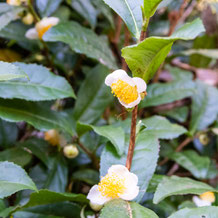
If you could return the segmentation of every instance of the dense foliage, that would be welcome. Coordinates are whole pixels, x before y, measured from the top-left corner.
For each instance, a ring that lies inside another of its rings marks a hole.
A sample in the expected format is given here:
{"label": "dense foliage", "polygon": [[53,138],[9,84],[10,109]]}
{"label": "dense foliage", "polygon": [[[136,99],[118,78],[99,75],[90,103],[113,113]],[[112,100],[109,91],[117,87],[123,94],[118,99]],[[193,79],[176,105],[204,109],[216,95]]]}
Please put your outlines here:
{"label": "dense foliage", "polygon": [[[218,217],[218,172],[217,168],[218,148],[218,61],[218,0],[136,0],[16,0],[0,1],[0,217],[29,218],[91,217],[150,218]],[[101,210],[86,198],[92,186],[98,184],[112,166],[117,164],[125,166],[138,177],[139,194],[132,201],[116,198],[104,204]],[[147,83],[147,90],[136,93],[142,102],[131,107],[121,101],[116,89],[105,84],[105,78],[116,69],[123,69],[132,77],[138,77]],[[201,208],[194,199],[210,202]],[[133,144],[134,152],[131,157],[130,148]],[[112,95],[118,96],[119,100]]]}

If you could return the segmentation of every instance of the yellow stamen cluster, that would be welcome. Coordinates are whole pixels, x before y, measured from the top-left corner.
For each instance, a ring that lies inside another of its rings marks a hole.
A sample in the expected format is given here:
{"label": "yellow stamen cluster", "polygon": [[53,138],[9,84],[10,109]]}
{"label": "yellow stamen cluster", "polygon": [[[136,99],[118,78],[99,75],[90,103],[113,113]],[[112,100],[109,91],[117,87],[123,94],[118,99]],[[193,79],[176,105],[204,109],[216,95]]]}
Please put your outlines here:
{"label": "yellow stamen cluster", "polygon": [[36,25],[36,27],[38,34],[39,38],[42,39],[42,38],[45,33],[46,32],[53,26],[51,23],[50,25],[42,27],[37,27]]}
{"label": "yellow stamen cluster", "polygon": [[116,81],[118,82],[112,84],[111,87],[113,95],[119,98],[120,100],[126,104],[128,104],[134,102],[138,97],[137,87],[136,86],[132,86],[128,84],[128,83],[121,80]]}
{"label": "yellow stamen cluster", "polygon": [[207,201],[213,203],[215,200],[215,196],[213,192],[206,192],[202,194],[201,193],[200,197],[202,200]]}
{"label": "yellow stamen cluster", "polygon": [[125,185],[125,179],[121,177],[115,173],[111,174],[108,174],[104,177],[103,177],[101,181],[98,185],[98,188],[102,195],[108,197],[114,198],[118,198],[119,196],[119,194],[123,194],[126,188]]}

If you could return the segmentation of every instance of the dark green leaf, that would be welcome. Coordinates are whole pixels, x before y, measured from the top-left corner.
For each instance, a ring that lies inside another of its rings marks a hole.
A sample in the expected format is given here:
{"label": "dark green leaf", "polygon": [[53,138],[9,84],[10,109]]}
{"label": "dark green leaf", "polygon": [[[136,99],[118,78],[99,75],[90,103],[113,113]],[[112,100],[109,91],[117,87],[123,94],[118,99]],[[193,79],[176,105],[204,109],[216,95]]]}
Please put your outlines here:
{"label": "dark green leaf", "polygon": [[44,100],[51,100],[60,98],[73,97],[75,98],[75,95],[69,83],[62,77],[53,74],[46,68],[42,66],[34,64],[13,63],[18,67],[28,75],[29,80],[22,79],[18,79],[11,81],[6,81],[0,82],[0,97],[5,98],[10,98],[8,99],[16,98],[35,101]]}
{"label": "dark green leaf", "polygon": [[16,125],[16,124],[8,122],[5,121],[0,119],[0,146],[2,147],[6,147],[12,145],[16,140],[18,136],[18,129]]}
{"label": "dark green leaf", "polygon": [[152,116],[152,117],[142,120],[142,122],[147,128],[144,130],[142,131],[145,132],[147,134],[151,134],[156,135],[157,138],[164,139],[171,139],[176,138],[181,135],[187,132],[187,130],[183,127],[176,124],[173,124],[169,122],[166,118],[159,116]]}
{"label": "dark green leaf", "polygon": [[97,65],[96,67],[91,70],[84,81],[80,87],[77,98],[76,104],[74,110],[74,117],[75,119],[88,124],[95,122],[102,114],[105,109],[111,101],[112,101],[113,97],[110,92],[108,87],[106,86],[104,82],[107,75],[109,71],[107,68],[102,65]]}
{"label": "dark green leaf", "polygon": [[180,39],[185,40],[192,40],[202,32],[205,30],[201,20],[197,19],[190,23],[186,23],[183,27],[179,29],[170,37],[151,37],[146,39],[140,43],[136,45],[126,47],[122,49],[122,55],[125,59],[129,67],[132,72],[134,77],[139,77],[143,78],[146,82],[150,80],[154,75],[161,64],[165,59],[175,41]]}
{"label": "dark green leaf", "polygon": [[156,83],[148,86],[147,95],[140,105],[140,108],[144,107],[155,106],[168,103],[188,97],[192,96],[195,90],[195,83],[191,81],[174,81],[176,82],[171,82],[163,84],[164,83]]}
{"label": "dark green leaf", "polygon": [[1,152],[0,153],[0,161],[7,161],[12,162],[23,167],[28,164],[31,160],[32,157],[31,154],[22,148],[16,147],[8,149],[7,149]]}
{"label": "dark green leaf", "polygon": [[156,189],[158,185],[162,180],[164,177],[168,177],[163,175],[154,174],[149,183],[149,185],[147,189],[147,192],[155,192]]}
{"label": "dark green leaf", "polygon": [[[11,80],[11,79],[22,78],[28,78],[28,75],[20,68],[19,67],[9,63],[0,61],[0,81]],[[1,91],[2,93],[2,90]]]}
{"label": "dark green leaf", "polygon": [[64,130],[70,134],[73,135],[73,127],[70,121],[70,117],[68,117],[68,115],[58,112],[52,111],[38,103],[25,101],[21,100],[10,100],[0,99],[0,117],[5,120],[13,122],[17,122],[24,121],[32,125],[36,128],[42,130],[57,129]]}
{"label": "dark green leaf", "polygon": [[0,162],[0,173],[1,171],[0,178],[0,198],[3,198],[9,196],[14,193],[18,191],[26,189],[30,189],[36,191],[37,191],[37,189],[35,185],[28,175],[27,174],[21,167],[10,162],[4,161],[6,162]]}
{"label": "dark green leaf", "polygon": [[51,15],[52,13],[56,11],[60,4],[61,4],[62,0],[54,0],[56,1],[50,0],[36,0],[36,5],[39,11],[41,16],[43,17],[47,17]]}
{"label": "dark green leaf", "polygon": [[99,173],[97,171],[90,169],[85,169],[77,171],[72,174],[72,178],[73,180],[77,180],[85,182],[88,184],[93,185],[97,184],[99,181]]}
{"label": "dark green leaf", "polygon": [[126,24],[131,33],[138,39],[140,38],[141,29],[142,25],[142,16],[141,7],[143,4],[143,0],[131,1],[133,0],[115,0],[117,1],[111,0],[103,0],[106,4],[110,6],[123,20]]}
{"label": "dark green leaf", "polygon": [[210,186],[202,182],[200,182],[193,180],[192,179],[183,177],[183,178],[175,176],[171,176],[173,177],[165,177],[159,184],[156,190],[153,201],[156,205],[158,203],[167,197],[174,195],[194,194],[200,195],[201,194],[208,191],[216,192],[216,190]]}
{"label": "dark green leaf", "polygon": [[218,96],[218,90],[215,88],[211,86],[207,85],[200,81],[196,81],[196,89],[192,99],[192,111],[190,127],[190,134],[194,134],[196,130],[202,130],[209,126],[211,124],[216,120],[218,113],[218,100],[217,102]]}
{"label": "dark green leaf", "polygon": [[121,218],[158,218],[158,216],[151,210],[140,205],[135,202],[130,202],[124,201],[120,199],[115,199],[106,204],[101,211],[100,218],[118,217]]}
{"label": "dark green leaf", "polygon": [[169,218],[185,218],[183,217],[192,218],[217,218],[218,211],[218,207],[212,206],[206,206],[208,207],[191,208],[185,208],[176,212],[177,213],[172,214]]}
{"label": "dark green leaf", "polygon": [[47,31],[43,37],[44,41],[60,41],[70,45],[71,49],[76,52],[78,53],[87,55],[90,58],[96,59],[97,60],[104,65],[112,69],[116,69],[117,68],[114,57],[109,47],[107,42],[102,38],[97,35],[91,30],[82,26],[75,22],[71,21],[72,22],[67,22],[61,23]]}

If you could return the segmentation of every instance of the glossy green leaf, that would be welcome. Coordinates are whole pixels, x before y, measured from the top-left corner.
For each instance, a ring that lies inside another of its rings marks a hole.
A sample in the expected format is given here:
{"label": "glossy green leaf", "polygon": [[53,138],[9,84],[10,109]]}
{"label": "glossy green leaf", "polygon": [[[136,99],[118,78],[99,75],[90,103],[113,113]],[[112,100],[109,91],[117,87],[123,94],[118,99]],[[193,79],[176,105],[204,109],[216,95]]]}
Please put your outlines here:
{"label": "glossy green leaf", "polygon": [[29,163],[31,161],[32,155],[28,152],[22,148],[16,147],[12,147],[14,148],[7,149],[3,151],[0,152],[0,161],[7,161],[12,162],[23,167]]}
{"label": "glossy green leaf", "polygon": [[54,0],[56,1],[50,0],[36,0],[36,5],[39,12],[42,17],[47,17],[51,15],[52,13],[56,11],[60,4],[61,4],[62,0]]}
{"label": "glossy green leaf", "polygon": [[25,79],[18,79],[10,81],[6,81],[0,82],[0,97],[5,98],[10,98],[8,99],[16,98],[35,101],[44,100],[51,100],[60,98],[73,97],[75,98],[75,95],[69,83],[62,77],[53,74],[46,68],[42,66],[34,64],[14,63],[14,65],[23,71],[29,76],[29,80]]}
{"label": "glossy green leaf", "polygon": [[170,216],[168,217],[171,218],[182,218],[186,217],[197,218],[216,218],[218,213],[218,207],[212,206],[204,206],[206,207],[192,208],[185,208],[174,213]]}
{"label": "glossy green leaf", "polygon": [[19,67],[14,65],[10,63],[0,61],[0,81],[11,80],[11,79],[24,78],[28,78],[28,75],[20,68]]}
{"label": "glossy green leaf", "polygon": [[19,166],[14,164],[15,163],[4,161],[6,162],[0,162],[0,173],[1,171],[0,178],[0,198],[3,198],[9,196],[18,191],[26,189],[30,189],[36,191],[38,190],[33,182],[24,170]]}
{"label": "glossy green leaf", "polygon": [[148,19],[153,16],[159,4],[162,0],[144,0],[144,14],[147,19]]}
{"label": "glossy green leaf", "polygon": [[17,122],[24,121],[32,125],[36,128],[41,130],[58,129],[63,130],[67,132],[72,135],[74,134],[73,128],[70,117],[64,113],[52,111],[50,109],[39,103],[31,102],[20,100],[10,100],[0,99],[0,117],[5,120],[12,122]]}
{"label": "glossy green leaf", "polygon": [[7,147],[13,145],[13,142],[14,144],[18,136],[18,129],[16,125],[16,124],[8,122],[5,121],[0,119],[0,147]]}
{"label": "glossy green leaf", "polygon": [[[137,138],[131,167],[131,172],[135,173],[138,177],[139,181],[138,184],[140,188],[139,194],[136,198],[135,201],[140,201],[146,191],[147,188],[150,180],[153,175],[154,172],[157,164],[158,155],[159,151],[159,144],[157,139],[154,135],[150,134],[145,133],[147,132],[143,132],[139,134],[138,134]],[[100,169],[100,174],[101,176],[105,176],[110,166],[114,164],[121,164],[125,166],[128,149],[129,142],[129,138],[128,136],[126,141],[125,148],[125,152],[122,156],[118,156],[115,150],[111,145],[107,145],[104,149],[101,156]]]}
{"label": "glossy green leaf", "polygon": [[98,14],[96,8],[93,6],[91,1],[89,0],[68,0],[68,1],[73,8],[83,17],[84,17],[84,19],[88,21],[92,27],[93,29],[96,25],[97,21],[97,16]]}
{"label": "glossy green leaf", "polygon": [[159,116],[152,116],[152,117],[142,120],[142,123],[147,127],[141,132],[145,132],[147,134],[151,134],[156,135],[157,138],[164,139],[171,139],[176,138],[181,135],[187,132],[187,130],[183,127],[176,124],[173,124],[169,122],[166,118]]}
{"label": "glossy green leaf", "polygon": [[111,0],[103,0],[106,4],[112,8],[123,20],[126,24],[131,33],[138,39],[140,38],[141,29],[142,25],[142,16],[141,7],[143,4],[143,0],[131,1],[133,0],[115,0],[117,1]]}
{"label": "glossy green leaf", "polygon": [[173,176],[171,177],[167,177],[162,180],[159,184],[154,195],[154,197],[153,201],[156,205],[158,203],[167,197],[174,195],[178,195],[193,194],[199,195],[205,192],[209,191],[216,192],[216,190],[212,187],[208,185],[205,183],[196,181],[189,178]]}
{"label": "glossy green leaf", "polygon": [[98,65],[90,71],[80,87],[79,91],[77,95],[77,99],[73,114],[75,119],[88,124],[92,123],[99,119],[106,107],[112,102],[113,96],[111,95],[109,87],[106,86],[104,82],[106,77],[109,72],[108,68],[107,68],[102,65]]}
{"label": "glossy green leaf", "polygon": [[97,184],[99,181],[99,173],[97,171],[90,169],[82,169],[84,170],[79,170],[75,172],[72,174],[72,178],[73,180],[77,180],[85,182],[88,184],[93,185]]}
{"label": "glossy green leaf", "polygon": [[175,152],[171,154],[170,154],[169,158],[172,160],[173,160],[179,164],[181,166],[192,173],[194,177],[195,177],[199,179],[207,179],[208,177],[208,173],[210,168],[211,162],[208,156],[201,156],[194,151],[192,150],[185,150],[187,151],[179,152]]}
{"label": "glossy green leaf", "polygon": [[116,69],[117,68],[114,57],[109,47],[107,42],[102,38],[97,35],[91,30],[82,26],[75,22],[71,21],[72,22],[67,22],[61,23],[47,31],[42,38],[46,41],[60,41],[65,43],[69,45],[73,51],[77,52],[75,53],[85,54],[87,57],[92,58],[97,60],[104,65],[112,69]]}
{"label": "glossy green leaf", "polygon": [[101,211],[100,218],[118,217],[121,218],[158,218],[158,216],[151,210],[142,206],[135,202],[129,202],[119,199],[115,199],[106,204]]}
{"label": "glossy green leaf", "polygon": [[218,100],[217,102],[218,96],[218,90],[215,88],[211,86],[207,85],[200,81],[196,81],[196,89],[192,99],[192,105],[191,109],[192,111],[190,127],[190,134],[194,134],[196,130],[202,130],[209,126],[211,124],[217,119],[218,111]]}
{"label": "glossy green leaf", "polygon": [[197,19],[192,22],[186,24],[175,32],[172,36],[168,37],[150,37],[136,45],[126,47],[122,49],[122,55],[126,61],[129,67],[132,72],[134,77],[141,77],[147,82],[153,77],[159,67],[165,59],[171,48],[173,44],[176,40],[192,40],[205,30],[201,20]]}
{"label": "glossy green leaf", "polygon": [[24,8],[20,7],[16,7],[9,5],[5,3],[0,3],[0,21],[1,19],[0,26],[0,30],[2,29],[10,23],[10,22],[19,18],[18,14],[24,10]]}
{"label": "glossy green leaf", "polygon": [[147,192],[155,192],[156,189],[159,183],[161,182],[164,177],[168,177],[164,175],[154,174],[149,183],[149,185],[147,189]]}
{"label": "glossy green leaf", "polygon": [[192,81],[186,81],[182,80],[184,81],[178,81],[166,83],[165,84],[161,83],[157,83],[149,85],[148,88],[147,92],[148,94],[145,98],[140,104],[140,108],[145,107],[155,106],[163,104],[170,103],[174,101],[183,99],[184,98],[192,96],[195,90],[195,83]]}

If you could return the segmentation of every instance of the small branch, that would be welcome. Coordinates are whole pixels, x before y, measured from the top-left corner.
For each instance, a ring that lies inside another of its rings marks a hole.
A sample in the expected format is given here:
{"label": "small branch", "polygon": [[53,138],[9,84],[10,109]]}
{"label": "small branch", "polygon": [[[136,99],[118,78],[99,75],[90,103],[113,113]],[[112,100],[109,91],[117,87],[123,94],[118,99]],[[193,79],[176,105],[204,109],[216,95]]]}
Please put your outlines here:
{"label": "small branch", "polygon": [[40,20],[40,18],[36,12],[32,4],[32,1],[30,0],[28,0],[27,4],[29,9],[29,10],[34,17],[36,22],[39,22]]}
{"label": "small branch", "polygon": [[167,174],[167,176],[171,176],[179,169],[179,165],[176,163],[175,163],[172,168],[171,168]]}
{"label": "small branch", "polygon": [[126,163],[126,167],[130,170],[133,156],[134,152],[135,144],[136,132],[136,128],[137,116],[138,106],[135,106],[132,112],[131,130],[130,140],[128,152]]}

